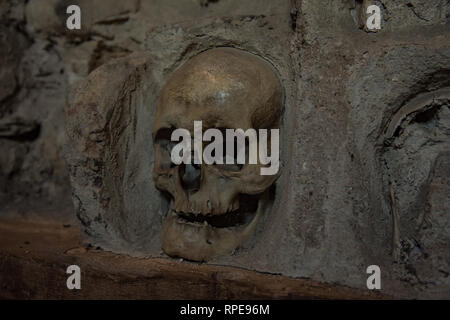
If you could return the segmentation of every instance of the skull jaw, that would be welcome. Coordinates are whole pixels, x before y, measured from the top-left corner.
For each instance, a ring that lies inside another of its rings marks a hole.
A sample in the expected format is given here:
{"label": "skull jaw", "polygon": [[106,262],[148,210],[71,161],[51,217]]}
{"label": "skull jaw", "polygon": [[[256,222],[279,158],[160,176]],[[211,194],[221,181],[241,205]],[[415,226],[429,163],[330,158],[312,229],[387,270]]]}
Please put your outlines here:
{"label": "skull jaw", "polygon": [[251,220],[247,224],[232,227],[222,228],[218,228],[208,224],[185,222],[173,211],[169,212],[163,222],[162,229],[162,248],[165,253],[170,256],[183,258],[188,260],[202,262],[210,260],[217,256],[228,254],[249,240],[255,232],[256,227],[267,209],[264,199],[260,199],[258,203],[258,207]]}

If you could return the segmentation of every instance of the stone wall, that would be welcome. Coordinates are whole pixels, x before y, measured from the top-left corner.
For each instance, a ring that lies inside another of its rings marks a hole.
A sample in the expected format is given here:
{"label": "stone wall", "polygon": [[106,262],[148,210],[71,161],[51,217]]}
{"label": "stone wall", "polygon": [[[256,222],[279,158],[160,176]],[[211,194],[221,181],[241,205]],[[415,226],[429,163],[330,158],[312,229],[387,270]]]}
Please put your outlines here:
{"label": "stone wall", "polygon": [[[277,181],[274,207],[251,241],[231,255],[217,258],[214,263],[365,288],[367,275],[364,270],[371,264],[380,265],[383,273],[383,288],[386,293],[407,297],[448,297],[450,265],[448,201],[449,136],[448,89],[450,84],[449,5],[447,0],[355,1],[351,0],[245,1],[230,0],[208,1],[138,1],[70,1],[81,6],[83,14],[82,31],[67,31],[64,27],[66,1],[16,1],[0,3],[0,149],[0,201],[3,205],[2,214],[36,211],[72,214],[68,171],[62,153],[67,157],[74,194],[75,211],[93,240],[106,249],[141,256],[166,256],[160,250],[160,221],[167,205],[152,181],[151,125],[157,96],[172,72],[194,55],[213,47],[230,46],[256,54],[271,62],[279,73],[286,94],[282,124],[282,175]],[[103,140],[96,130],[110,126],[112,134],[132,120],[137,121],[134,144],[128,150],[126,141],[134,135],[130,128],[117,144],[128,162],[114,169],[113,162],[103,161],[108,148],[96,155]],[[364,8],[372,2],[382,7],[382,29],[375,33],[364,29]],[[107,111],[118,104],[126,117],[109,118]],[[65,120],[70,140],[66,141]],[[89,107],[91,102],[96,102],[96,110]]]}

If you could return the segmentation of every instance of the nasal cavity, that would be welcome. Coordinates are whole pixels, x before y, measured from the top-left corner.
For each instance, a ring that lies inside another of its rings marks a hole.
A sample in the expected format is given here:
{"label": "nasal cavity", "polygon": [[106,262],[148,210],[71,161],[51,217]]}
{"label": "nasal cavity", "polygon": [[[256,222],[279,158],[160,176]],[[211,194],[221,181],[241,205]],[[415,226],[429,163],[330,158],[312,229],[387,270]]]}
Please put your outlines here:
{"label": "nasal cavity", "polygon": [[181,179],[184,190],[188,191],[191,193],[193,193],[199,190],[200,186],[201,174],[201,165],[191,164],[181,165]]}

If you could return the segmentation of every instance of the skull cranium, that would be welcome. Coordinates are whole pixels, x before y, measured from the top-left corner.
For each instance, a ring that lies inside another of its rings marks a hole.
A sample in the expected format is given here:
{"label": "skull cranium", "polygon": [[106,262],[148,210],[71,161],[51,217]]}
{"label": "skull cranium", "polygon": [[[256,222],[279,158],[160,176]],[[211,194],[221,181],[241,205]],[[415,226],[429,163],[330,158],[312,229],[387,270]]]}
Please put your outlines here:
{"label": "skull cranium", "polygon": [[241,245],[251,237],[261,216],[267,208],[268,194],[278,175],[260,175],[261,164],[229,165],[192,165],[188,164],[174,165],[170,159],[171,133],[175,128],[184,128],[192,132],[194,121],[201,120],[205,128],[260,129],[278,128],[282,107],[282,91],[279,79],[273,67],[261,58],[243,51],[231,48],[218,48],[206,51],[190,59],[170,77],[159,98],[153,130],[155,149],[154,181],[157,187],[168,194],[172,200],[172,206],[163,222],[162,239],[163,250],[169,255],[196,261],[204,261],[216,256],[228,253]]}

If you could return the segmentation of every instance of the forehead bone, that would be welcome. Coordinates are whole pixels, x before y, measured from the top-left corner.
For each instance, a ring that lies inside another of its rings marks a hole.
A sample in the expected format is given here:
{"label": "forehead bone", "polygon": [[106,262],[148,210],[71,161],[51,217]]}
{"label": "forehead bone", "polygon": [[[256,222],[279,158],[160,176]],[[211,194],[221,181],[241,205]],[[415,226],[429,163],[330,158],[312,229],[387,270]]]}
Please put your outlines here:
{"label": "forehead bone", "polygon": [[218,111],[234,113],[238,111],[241,116],[250,116],[252,124],[259,127],[275,125],[280,115],[282,94],[279,80],[273,67],[267,62],[255,55],[234,48],[219,48],[206,51],[190,59],[172,75],[163,90],[158,106],[158,113],[187,113],[207,112],[211,115]]}

